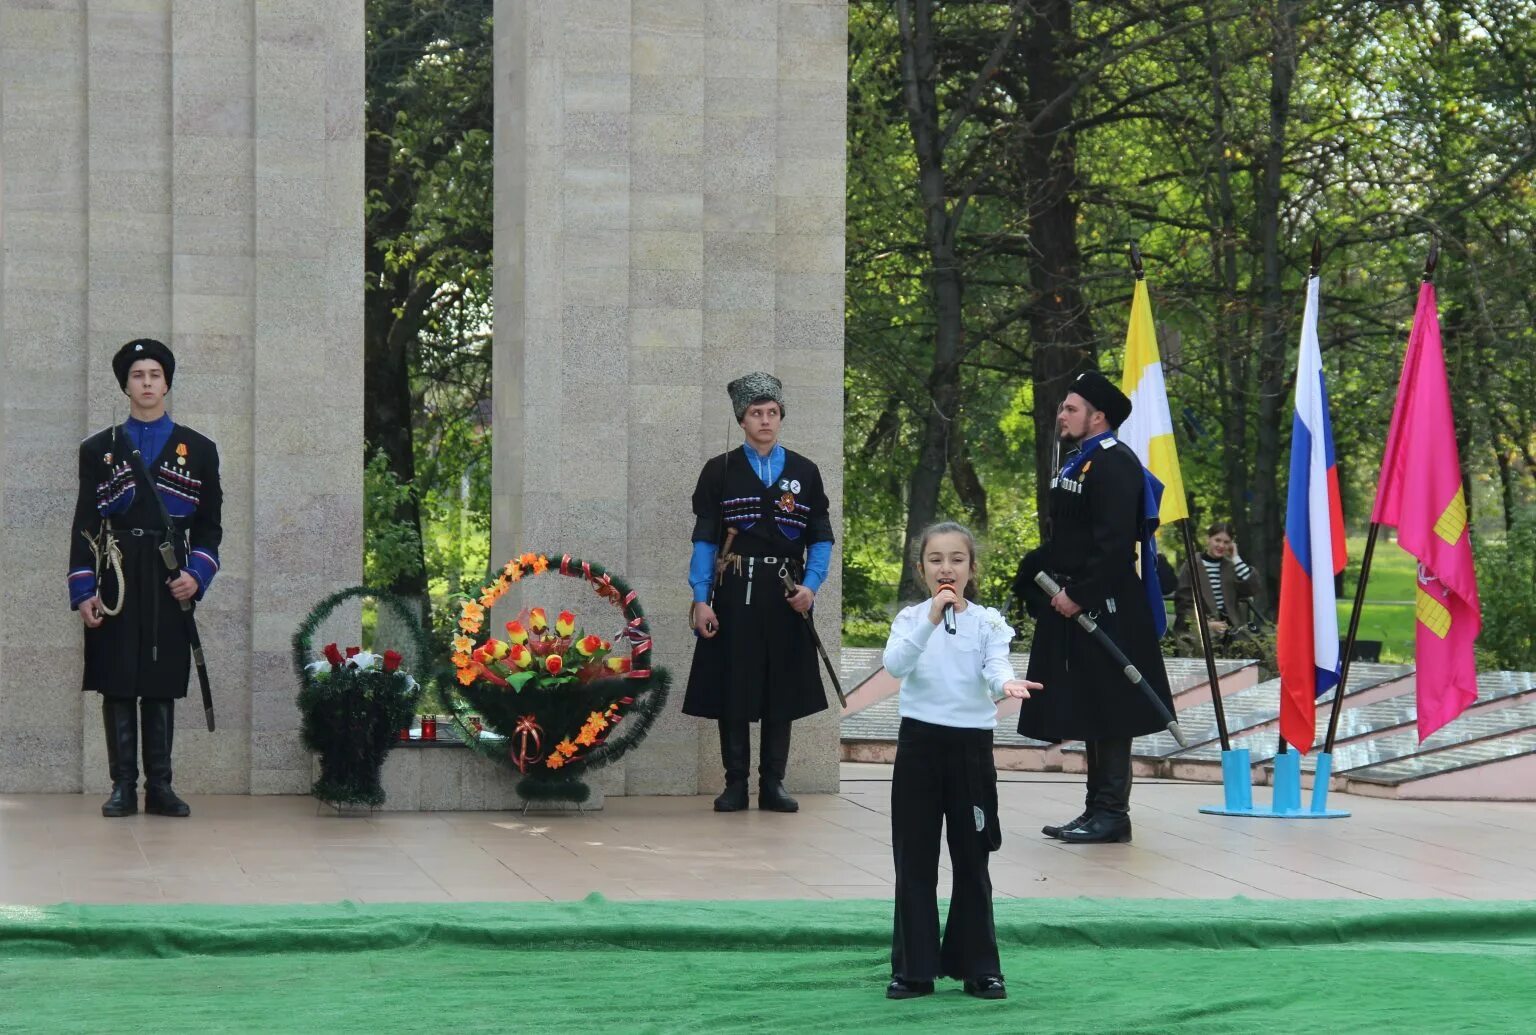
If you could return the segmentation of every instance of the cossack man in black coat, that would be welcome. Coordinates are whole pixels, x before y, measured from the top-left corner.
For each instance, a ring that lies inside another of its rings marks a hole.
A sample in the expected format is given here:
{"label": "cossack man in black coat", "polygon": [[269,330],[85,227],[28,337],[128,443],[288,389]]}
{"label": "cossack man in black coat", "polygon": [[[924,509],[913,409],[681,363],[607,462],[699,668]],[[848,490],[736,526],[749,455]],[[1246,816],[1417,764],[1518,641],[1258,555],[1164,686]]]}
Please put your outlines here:
{"label": "cossack man in black coat", "polygon": [[751,722],[760,722],[759,808],[794,813],[799,805],[784,789],[792,721],[827,708],[809,623],[804,618],[829,570],[833,541],[828,501],[817,465],[777,443],[785,406],[781,381],[760,371],[738,378],[728,386],[735,416],[745,435],[744,444],[706,462],[691,500],[695,517],[689,577],[694,599],[689,622],[698,635],[683,708],[685,714],[718,720],[726,789],[714,802],[715,811],[730,812],[747,808]]}
{"label": "cossack man in black coat", "polygon": [[[1157,507],[1153,486],[1134,450],[1115,439],[1113,432],[1131,413],[1131,401],[1097,370],[1079,375],[1057,413],[1058,434],[1072,448],[1049,493],[1049,527],[1041,545],[1022,559],[1013,589],[1037,620],[1027,675],[1048,689],[1021,703],[1020,735],[1048,741],[1083,740],[1088,772],[1084,814],[1064,824],[1042,828],[1045,835],[1076,843],[1130,841],[1131,738],[1163,729],[1165,723],[1113,660],[1073,619],[1085,609],[1141,672],[1172,712],[1172,702],[1158,641],[1164,624],[1156,621],[1152,607],[1162,607],[1150,545]],[[1063,588],[1049,599],[1033,580],[1043,569]],[[1138,551],[1148,553],[1145,575],[1138,573]]]}
{"label": "cossack man in black coat", "polygon": [[[146,813],[187,817],[190,809],[171,787],[174,701],[187,695],[192,650],[180,602],[201,600],[219,569],[222,497],[217,449],[210,439],[170,420],[165,403],[176,371],[172,350],[156,340],[140,339],[124,345],[113,358],[113,371],[131,406],[128,420],[86,438],[79,452],[79,491],[70,538],[69,596],[84,625],[84,690],[100,693],[113,792],[102,808],[103,816],[118,817],[137,813],[139,726],[141,719]],[[172,576],[161,557],[163,542],[173,547],[179,570]],[[168,512],[173,528],[166,529],[162,514]],[[144,471],[152,483],[146,485],[135,469]]]}

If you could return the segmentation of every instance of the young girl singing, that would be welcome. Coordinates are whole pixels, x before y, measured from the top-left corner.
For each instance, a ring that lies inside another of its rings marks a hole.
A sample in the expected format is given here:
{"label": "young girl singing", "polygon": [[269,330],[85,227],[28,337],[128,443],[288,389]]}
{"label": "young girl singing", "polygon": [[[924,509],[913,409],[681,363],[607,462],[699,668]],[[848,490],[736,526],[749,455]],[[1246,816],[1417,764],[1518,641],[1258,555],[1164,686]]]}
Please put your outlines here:
{"label": "young girl singing", "polygon": [[[900,727],[892,785],[892,823],[895,870],[895,914],[889,999],[906,999],[931,994],[940,974],[961,980],[966,993],[985,999],[1006,999],[994,929],[988,857],[1001,843],[992,745],[998,699],[1027,697],[1042,684],[1014,678],[1007,652],[1014,632],[996,610],[971,602],[977,568],[975,539],[965,526],[945,521],[924,531],[917,562],[932,599],[905,609],[894,620],[883,658],[886,670],[900,679]],[[940,825],[945,826],[954,881],[941,943],[938,921],[937,889]]]}

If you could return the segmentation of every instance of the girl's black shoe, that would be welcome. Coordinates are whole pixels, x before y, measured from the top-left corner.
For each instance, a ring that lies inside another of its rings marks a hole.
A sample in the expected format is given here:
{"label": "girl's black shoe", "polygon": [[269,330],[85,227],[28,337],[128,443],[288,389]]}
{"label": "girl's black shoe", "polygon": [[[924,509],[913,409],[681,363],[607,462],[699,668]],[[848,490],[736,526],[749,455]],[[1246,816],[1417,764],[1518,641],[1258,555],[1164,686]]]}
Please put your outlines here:
{"label": "girl's black shoe", "polygon": [[887,999],[899,1000],[915,998],[929,995],[934,992],[934,981],[909,981],[899,978],[894,978],[887,987],[886,994]]}
{"label": "girl's black shoe", "polygon": [[998,976],[986,976],[973,981],[969,980],[964,982],[963,987],[966,994],[983,999],[1001,1000],[1007,998],[1006,988],[1003,979]]}

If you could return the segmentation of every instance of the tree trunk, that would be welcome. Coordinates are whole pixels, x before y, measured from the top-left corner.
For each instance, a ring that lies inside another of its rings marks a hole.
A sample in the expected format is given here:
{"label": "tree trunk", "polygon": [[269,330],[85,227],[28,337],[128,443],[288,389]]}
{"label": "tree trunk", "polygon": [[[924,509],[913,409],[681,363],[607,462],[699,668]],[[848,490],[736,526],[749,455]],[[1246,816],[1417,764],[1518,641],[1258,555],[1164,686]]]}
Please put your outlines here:
{"label": "tree trunk", "polygon": [[[1227,102],[1223,73],[1225,62],[1215,24],[1206,27],[1211,94],[1212,136],[1210,151],[1216,174],[1212,224],[1212,269],[1218,302],[1214,324],[1219,357],[1216,368],[1222,434],[1221,465],[1229,518],[1234,522],[1239,542],[1251,541],[1252,523],[1248,514],[1250,479],[1247,444],[1249,363],[1250,352],[1242,318],[1243,308],[1239,288],[1237,205],[1232,186],[1233,168],[1231,145],[1226,122]],[[1224,515],[1206,515],[1205,524]],[[1207,4],[1207,18],[1213,17]]]}
{"label": "tree trunk", "polygon": [[898,592],[901,601],[926,596],[912,559],[922,530],[933,522],[948,461],[951,436],[959,436],[960,353],[963,336],[963,280],[955,252],[955,223],[950,211],[936,88],[937,66],[931,0],[898,0],[905,106],[918,166],[920,195],[924,213],[925,244],[930,264],[928,278],[934,301],[936,324],[933,357],[926,387],[930,404],[924,416],[918,460],[910,480],[901,577]]}
{"label": "tree trunk", "polygon": [[1037,511],[1042,524],[1048,513],[1048,495],[1053,466],[1057,409],[1075,376],[1095,365],[1095,342],[1088,310],[1081,291],[1075,136],[1069,128],[1073,118],[1073,103],[1052,103],[1069,94],[1072,78],[1067,56],[1073,43],[1071,0],[1042,0],[1034,5],[1034,17],[1022,43],[1030,102],[1027,121],[1052,104],[1050,112],[1023,146],[1021,165],[1027,196],[1030,242],[1035,254],[1029,270],[1032,299],[1028,318],[1031,339]]}
{"label": "tree trunk", "polygon": [[1253,475],[1253,507],[1259,530],[1256,554],[1265,587],[1278,587],[1283,532],[1280,469],[1281,420],[1285,404],[1284,392],[1287,343],[1282,311],[1285,301],[1279,239],[1281,211],[1284,199],[1282,176],[1293,82],[1297,66],[1297,29],[1301,5],[1299,0],[1278,0],[1273,21],[1274,40],[1270,94],[1270,123],[1265,149],[1263,179],[1257,197],[1256,220],[1261,252],[1261,332],[1258,357],[1259,411]]}

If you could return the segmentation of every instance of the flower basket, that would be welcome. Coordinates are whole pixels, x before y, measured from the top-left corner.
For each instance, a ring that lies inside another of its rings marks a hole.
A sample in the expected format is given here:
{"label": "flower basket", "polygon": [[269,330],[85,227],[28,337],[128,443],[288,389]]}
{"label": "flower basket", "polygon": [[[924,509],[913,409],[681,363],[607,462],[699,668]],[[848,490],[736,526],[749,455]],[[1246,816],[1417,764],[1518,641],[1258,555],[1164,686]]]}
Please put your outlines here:
{"label": "flower basket", "polygon": [[[591,795],[582,775],[616,760],[642,740],[666,703],[671,678],[664,669],[651,667],[652,637],[636,593],[619,577],[590,562],[562,554],[555,563],[545,554],[525,553],[508,562],[475,600],[463,600],[452,660],[457,673],[458,698],[448,705],[466,741],[487,756],[523,774],[516,791],[526,801],[582,803]],[[529,608],[505,625],[505,637],[482,636],[488,612],[515,583],[549,573],[584,580],[600,600],[618,610],[622,623],[610,640],[579,628],[576,614],[562,611],[552,621],[543,608]],[[478,715],[485,728],[477,730],[466,717]]]}
{"label": "flower basket", "polygon": [[342,651],[335,643],[327,645],[316,660],[312,639],[315,630],[345,601],[366,596],[393,610],[410,631],[418,664],[431,659],[433,647],[419,619],[401,598],[383,591],[359,586],[342,590],[321,601],[302,622],[293,639],[293,662],[301,687],[297,700],[301,715],[301,736],[305,747],[319,755],[321,771],[310,792],[320,800],[335,805],[380,806],[386,799],[379,777],[386,755],[398,741],[399,731],[408,726],[423,692],[420,685],[401,667],[402,657],[391,649],[377,655],[355,647]]}

